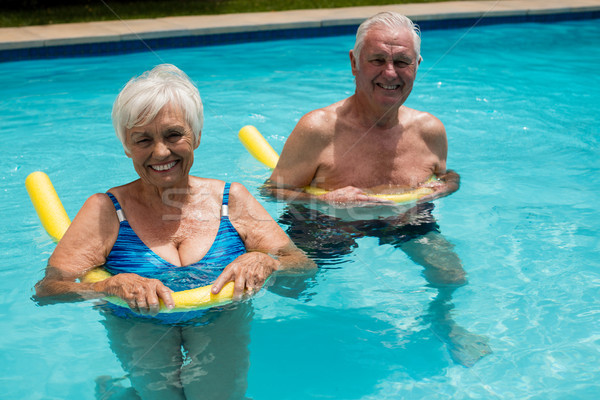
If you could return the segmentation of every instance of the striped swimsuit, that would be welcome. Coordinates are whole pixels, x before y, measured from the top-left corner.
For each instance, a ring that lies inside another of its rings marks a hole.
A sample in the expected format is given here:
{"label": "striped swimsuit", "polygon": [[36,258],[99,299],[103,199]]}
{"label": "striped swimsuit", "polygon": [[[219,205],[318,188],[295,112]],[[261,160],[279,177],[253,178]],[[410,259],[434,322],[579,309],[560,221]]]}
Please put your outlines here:
{"label": "striped swimsuit", "polygon": [[[120,224],[118,237],[105,263],[105,269],[113,274],[124,273],[134,273],[146,278],[157,279],[174,291],[186,290],[211,284],[220,274],[228,264],[246,252],[244,244],[228,217],[228,203],[230,183],[225,183],[219,228],[214,241],[206,255],[199,261],[187,266],[177,266],[163,259],[144,244],[131,227],[114,195],[107,192],[115,207]],[[124,317],[148,318],[161,323],[174,324],[181,323],[198,318],[205,314],[206,310],[184,312],[162,313],[155,316],[149,316],[137,314],[125,308],[112,305],[107,305],[117,315]]]}

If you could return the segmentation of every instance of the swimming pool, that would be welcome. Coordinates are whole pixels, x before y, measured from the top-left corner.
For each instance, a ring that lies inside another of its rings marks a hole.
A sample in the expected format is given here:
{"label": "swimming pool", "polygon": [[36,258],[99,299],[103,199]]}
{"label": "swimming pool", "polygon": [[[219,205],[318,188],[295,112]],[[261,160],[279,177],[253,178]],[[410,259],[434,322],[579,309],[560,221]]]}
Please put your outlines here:
{"label": "swimming pool", "polygon": [[[372,238],[358,239],[358,247],[332,267],[323,268],[303,293],[288,298],[265,290],[254,301],[248,396],[255,399],[445,399],[477,398],[538,399],[594,399],[600,390],[600,244],[598,204],[600,89],[596,83],[600,26],[596,21],[522,24],[424,32],[419,78],[407,105],[433,113],[445,123],[450,144],[448,165],[462,174],[462,190],[438,202],[434,213],[445,237],[452,242],[467,272],[470,283],[454,292],[452,316],[462,327],[487,337],[494,352],[467,369],[454,363],[423,317],[437,290],[427,286],[420,269],[401,252]],[[353,42],[351,35],[91,58],[75,58],[0,64],[0,81],[3,161],[0,174],[3,228],[0,238],[3,262],[0,270],[2,347],[1,392],[7,398],[38,399],[93,399],[103,377],[122,378],[125,374],[110,349],[98,312],[88,303],[36,307],[29,297],[54,246],[40,226],[23,185],[26,174],[39,169],[48,172],[71,218],[87,196],[137,177],[113,133],[109,117],[112,101],[127,79],[163,61],[177,64],[197,82],[205,103],[206,123],[192,174],[245,183],[254,193],[269,173],[249,156],[235,137],[240,126],[255,124],[279,152],[300,115],[351,94],[353,87],[347,52]],[[284,205],[262,200],[273,216],[281,215]]]}

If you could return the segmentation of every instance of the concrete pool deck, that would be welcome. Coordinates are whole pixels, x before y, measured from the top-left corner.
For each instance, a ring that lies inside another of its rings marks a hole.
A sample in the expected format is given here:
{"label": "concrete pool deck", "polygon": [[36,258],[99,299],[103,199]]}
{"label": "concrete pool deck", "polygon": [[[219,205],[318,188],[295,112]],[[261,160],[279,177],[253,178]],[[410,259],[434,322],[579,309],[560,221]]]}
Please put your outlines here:
{"label": "concrete pool deck", "polygon": [[215,42],[227,35],[248,33],[256,35],[280,31],[322,29],[357,25],[368,17],[380,11],[391,10],[405,14],[421,25],[446,21],[490,19],[547,18],[551,21],[552,15],[576,15],[597,17],[600,12],[600,0],[488,0],[484,1],[450,1],[446,2],[325,9],[320,9],[199,16],[168,17],[152,19],[125,20],[18,27],[0,28],[0,56],[0,61],[61,56],[60,51],[53,55],[53,49],[80,47],[77,53],[64,55],[86,55],[86,50],[103,45],[117,49],[121,52],[136,51],[135,47],[122,49],[127,43],[166,39],[165,48],[170,43],[176,45],[179,38],[213,37]]}

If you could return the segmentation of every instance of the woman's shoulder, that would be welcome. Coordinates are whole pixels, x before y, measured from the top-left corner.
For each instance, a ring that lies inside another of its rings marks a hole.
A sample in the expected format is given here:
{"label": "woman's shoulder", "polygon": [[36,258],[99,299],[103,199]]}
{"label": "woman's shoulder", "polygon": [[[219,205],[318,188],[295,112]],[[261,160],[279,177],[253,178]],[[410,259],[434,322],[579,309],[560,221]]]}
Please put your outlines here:
{"label": "woman's shoulder", "polygon": [[205,193],[209,193],[218,192],[222,191],[226,182],[222,180],[213,178],[207,178],[190,175],[189,178],[190,187],[194,190],[199,191]]}
{"label": "woman's shoulder", "polygon": [[228,197],[229,195],[229,200],[234,202],[247,200],[249,196],[253,197],[245,186],[241,183],[234,181],[226,181],[215,179],[209,179],[210,184],[214,189],[210,191],[218,197],[225,193],[225,185],[229,184]]}
{"label": "woman's shoulder", "polygon": [[114,208],[113,203],[107,193],[95,193],[88,197],[84,204],[82,208],[95,209],[105,209],[110,207]]}
{"label": "woman's shoulder", "polygon": [[190,176],[190,182],[195,194],[204,198],[209,197],[213,197],[216,201],[220,201],[225,191],[225,186],[229,184],[228,195],[230,199],[236,199],[250,194],[243,184],[233,181],[227,181],[211,178],[203,178],[194,176]]}
{"label": "woman's shoulder", "polygon": [[212,189],[221,190],[223,189],[225,184],[229,184],[231,187],[236,186],[244,186],[243,184],[230,180],[224,180],[213,178],[207,178],[195,176],[190,176],[190,180],[194,187],[207,187]]}
{"label": "woman's shoulder", "polygon": [[251,195],[247,188],[241,183],[237,182],[230,182],[230,195],[236,196],[238,197],[243,196],[247,196]]}
{"label": "woman's shoulder", "polygon": [[78,212],[73,222],[82,223],[86,225],[94,226],[98,220],[104,223],[116,220],[116,215],[115,206],[112,201],[106,193],[95,193],[86,200]]}
{"label": "woman's shoulder", "polygon": [[119,186],[112,187],[104,193],[98,193],[101,197],[105,197],[107,199],[112,202],[108,195],[109,193],[116,198],[119,202],[131,196],[135,197],[136,186],[140,181],[139,179]]}

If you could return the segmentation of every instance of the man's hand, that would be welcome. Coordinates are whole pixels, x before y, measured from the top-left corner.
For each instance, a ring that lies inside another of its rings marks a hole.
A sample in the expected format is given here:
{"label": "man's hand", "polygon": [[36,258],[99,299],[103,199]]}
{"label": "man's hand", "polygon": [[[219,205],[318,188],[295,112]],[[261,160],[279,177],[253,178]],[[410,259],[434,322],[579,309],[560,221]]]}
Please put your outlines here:
{"label": "man's hand", "polygon": [[389,201],[372,196],[369,195],[360,189],[352,186],[346,186],[346,187],[334,190],[319,196],[318,199],[327,203],[334,205],[355,205],[358,203],[371,203],[386,204],[390,203]]}
{"label": "man's hand", "polygon": [[453,193],[459,189],[460,185],[460,178],[459,174],[452,170],[448,170],[445,174],[439,175],[437,176],[437,180],[427,183],[426,183],[420,187],[427,187],[431,188],[435,191],[431,194],[421,198],[418,202],[421,203],[429,202],[439,198],[447,196]]}

